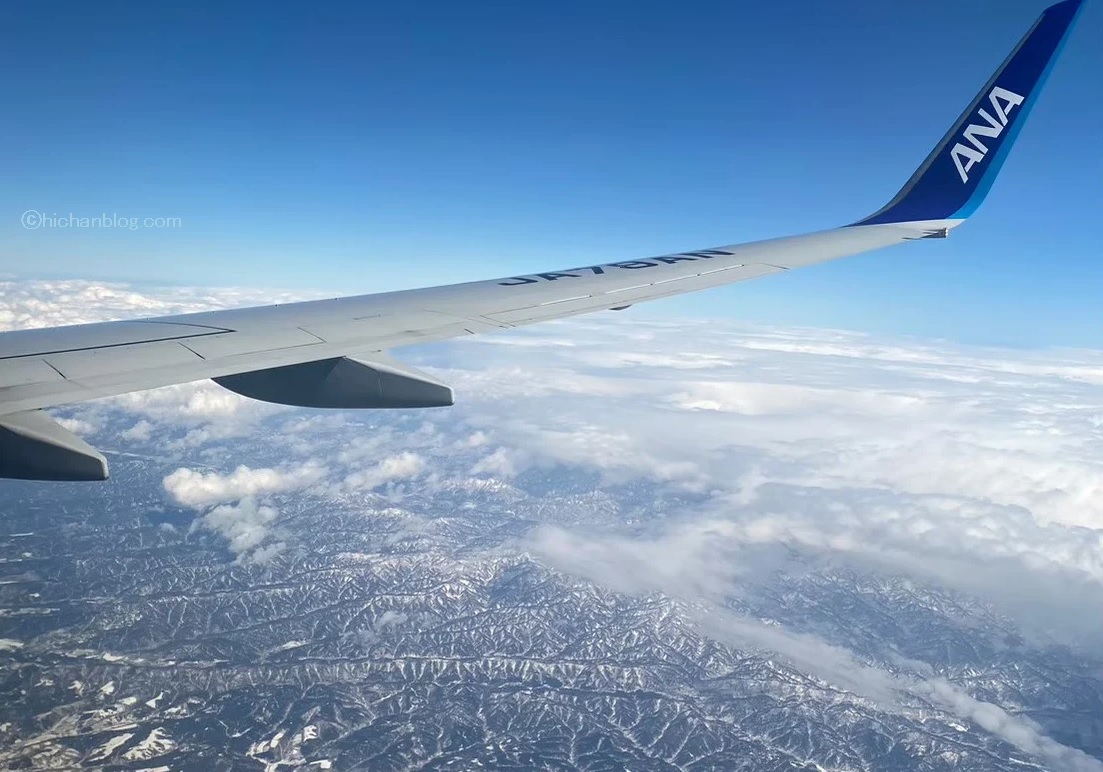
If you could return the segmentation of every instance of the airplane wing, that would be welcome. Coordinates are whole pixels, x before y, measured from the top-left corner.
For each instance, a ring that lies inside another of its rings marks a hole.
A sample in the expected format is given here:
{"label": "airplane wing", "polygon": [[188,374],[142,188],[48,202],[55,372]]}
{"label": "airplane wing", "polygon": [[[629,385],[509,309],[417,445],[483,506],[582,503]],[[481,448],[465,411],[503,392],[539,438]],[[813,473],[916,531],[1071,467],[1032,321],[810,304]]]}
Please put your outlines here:
{"label": "airplane wing", "polygon": [[393,347],[493,331],[600,310],[621,309],[640,302],[742,281],[913,240],[944,237],[979,206],[1024,122],[1081,9],[1083,0],[1064,0],[1045,11],[895,198],[872,216],[840,228],[785,238],[447,286],[346,298],[135,320],[0,333],[0,477],[48,480],[98,480],[107,478],[105,457],[51,419],[42,408],[208,378],[231,390],[251,398],[289,405],[341,408],[402,408],[444,406],[453,403],[452,390],[428,375],[389,358],[384,352]]}

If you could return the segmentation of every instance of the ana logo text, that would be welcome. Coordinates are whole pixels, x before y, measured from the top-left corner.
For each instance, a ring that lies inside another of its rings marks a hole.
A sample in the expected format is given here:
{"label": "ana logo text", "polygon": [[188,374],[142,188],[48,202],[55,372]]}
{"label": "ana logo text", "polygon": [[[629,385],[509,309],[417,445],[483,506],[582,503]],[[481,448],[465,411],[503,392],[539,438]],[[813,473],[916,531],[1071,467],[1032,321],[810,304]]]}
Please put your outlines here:
{"label": "ana logo text", "polygon": [[976,163],[984,160],[988,152],[988,148],[980,137],[999,138],[1008,123],[1011,110],[1021,105],[1025,98],[1006,89],[996,86],[990,93],[988,98],[994,115],[984,108],[979,109],[978,115],[985,123],[968,125],[963,133],[962,138],[951,151],[951,156],[963,182],[969,183],[969,172]]}

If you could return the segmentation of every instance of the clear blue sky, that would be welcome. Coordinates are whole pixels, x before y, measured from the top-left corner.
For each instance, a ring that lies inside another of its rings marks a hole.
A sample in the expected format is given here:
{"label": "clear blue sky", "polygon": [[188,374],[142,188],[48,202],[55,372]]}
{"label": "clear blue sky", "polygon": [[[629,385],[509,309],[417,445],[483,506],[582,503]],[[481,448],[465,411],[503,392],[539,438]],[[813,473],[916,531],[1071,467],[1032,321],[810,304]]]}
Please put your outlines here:
{"label": "clear blue sky", "polygon": [[[716,1],[394,2],[365,3],[14,3],[5,8],[0,111],[0,272],[28,277],[86,277],[158,282],[322,288],[341,294],[506,275],[761,238],[839,225],[876,210],[905,180],[1046,4],[1043,0],[926,0],[916,3],[840,0]],[[1090,5],[984,208],[948,242],[914,245],[659,304],[651,312],[706,315],[1006,343],[1103,346],[1103,85],[1103,2]],[[179,217],[178,229],[25,230],[19,216],[27,209],[65,216]]]}

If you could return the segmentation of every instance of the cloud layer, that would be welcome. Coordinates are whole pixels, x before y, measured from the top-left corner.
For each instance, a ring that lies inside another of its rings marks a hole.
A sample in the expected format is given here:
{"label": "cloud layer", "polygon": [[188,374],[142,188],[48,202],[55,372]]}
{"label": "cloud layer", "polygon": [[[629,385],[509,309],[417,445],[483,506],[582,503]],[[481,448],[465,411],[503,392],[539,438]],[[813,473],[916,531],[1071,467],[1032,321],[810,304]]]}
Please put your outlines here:
{"label": "cloud layer", "polygon": [[[883,703],[919,697],[971,720],[1058,768],[1099,769],[1095,762],[1048,739],[1032,723],[973,697],[914,663],[903,676],[806,630],[767,623],[732,606],[741,589],[786,566],[794,551],[843,565],[901,575],[980,598],[1039,639],[1096,651],[1103,645],[1103,439],[1103,352],[986,350],[937,341],[888,340],[844,331],[748,328],[731,323],[645,321],[625,314],[601,316],[411,351],[406,356],[456,387],[459,405],[451,410],[388,414],[319,413],[260,406],[205,383],[113,399],[67,412],[66,419],[104,446],[172,459],[163,487],[172,503],[196,511],[196,528],[221,534],[240,561],[268,562],[294,546],[294,533],[281,528],[281,501],[297,498],[401,497],[489,485],[514,486],[551,469],[607,487],[641,486],[639,511],[614,528],[565,515],[535,529],[517,546],[554,568],[629,594],[658,592],[680,600],[708,633],[724,641],[778,652],[827,679]],[[137,312],[164,313],[244,298],[181,290],[162,297],[87,282],[1,286],[0,324],[18,326],[63,320],[53,308],[74,297],[93,309],[85,318]],[[257,465],[249,460],[266,443],[279,442],[281,463]]]}
{"label": "cloud layer", "polygon": [[[302,489],[334,496],[417,480],[424,486],[436,484],[444,457],[466,459],[470,476],[510,481],[536,469],[566,466],[598,474],[608,485],[640,480],[699,498],[692,511],[669,513],[669,538],[680,538],[676,529],[719,529],[730,546],[790,544],[908,571],[996,598],[1012,609],[1035,608],[1046,620],[1087,603],[1095,613],[1103,597],[1103,406],[1103,353],[1091,351],[1018,351],[965,347],[943,342],[891,340],[844,331],[748,328],[729,323],[643,321],[622,315],[602,315],[510,334],[464,340],[409,354],[456,386],[460,404],[456,409],[410,414],[412,421],[363,433],[350,428],[367,415],[290,411],[246,400],[207,382],[118,397],[65,413],[63,419],[107,448],[192,461],[166,477],[165,489],[176,503],[197,509]],[[6,326],[83,321],[286,299],[242,290],[175,289],[151,291],[87,282],[0,282],[0,319]],[[227,469],[226,443],[267,435],[262,424],[280,420],[279,440],[288,457],[280,468],[263,468],[240,457]],[[118,410],[132,417],[118,430]],[[1056,586],[1066,591],[1047,601]]]}

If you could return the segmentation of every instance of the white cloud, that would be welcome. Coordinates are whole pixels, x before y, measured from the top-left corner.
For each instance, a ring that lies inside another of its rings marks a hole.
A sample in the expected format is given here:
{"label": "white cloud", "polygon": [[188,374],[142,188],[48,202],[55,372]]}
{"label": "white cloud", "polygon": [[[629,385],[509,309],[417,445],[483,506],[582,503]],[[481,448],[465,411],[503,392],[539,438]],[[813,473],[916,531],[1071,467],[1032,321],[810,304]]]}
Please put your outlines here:
{"label": "white cloud", "polygon": [[280,513],[272,504],[259,502],[258,498],[305,489],[325,479],[327,470],[318,463],[308,462],[298,466],[253,469],[242,465],[230,473],[204,472],[181,467],[164,478],[162,486],[176,503],[201,511],[208,510],[192,523],[191,530],[204,529],[222,535],[238,561],[262,565],[269,563],[288,548],[285,541],[273,541],[279,534],[272,527]]}
{"label": "white cloud", "polygon": [[497,448],[493,452],[482,458],[472,466],[470,473],[474,475],[488,475],[500,478],[510,478],[517,474],[517,468],[512,455],[505,448]]}
{"label": "white cloud", "polygon": [[346,490],[371,489],[389,483],[416,477],[424,471],[426,465],[424,459],[420,455],[410,452],[403,452],[388,457],[368,468],[350,473],[344,478],[343,485]]}
{"label": "white cloud", "polygon": [[128,393],[104,400],[89,407],[88,411],[123,409],[141,418],[137,425],[131,428],[123,439],[140,442],[152,442],[162,450],[177,452],[193,449],[214,441],[244,436],[256,430],[257,424],[268,416],[287,411],[285,407],[248,399],[227,390],[210,381],[174,385],[148,391]]}
{"label": "white cloud", "polygon": [[163,488],[176,503],[201,511],[209,510],[192,523],[191,530],[204,529],[219,534],[227,540],[227,545],[239,561],[265,565],[287,549],[286,541],[271,541],[277,535],[272,526],[280,513],[273,505],[258,503],[257,497],[303,489],[315,484],[325,477],[326,469],[318,464],[310,462],[299,466],[252,469],[243,465],[226,475],[215,472],[202,472],[188,468],[180,468],[163,478]]}
{"label": "white cloud", "polygon": [[149,440],[153,434],[154,426],[149,421],[142,419],[120,434],[121,439],[139,442],[144,442]]}
{"label": "white cloud", "polygon": [[194,523],[193,529],[202,528],[218,533],[224,537],[230,550],[243,562],[252,561],[263,563],[268,562],[284,548],[282,544],[263,544],[271,535],[271,526],[278,516],[278,512],[274,507],[260,505],[252,498],[246,498],[235,504],[224,504],[216,507]]}
{"label": "white cloud", "polygon": [[457,447],[464,448],[474,448],[481,447],[487,444],[488,440],[487,436],[482,431],[477,431],[469,436],[458,441]]}
{"label": "white cloud", "polygon": [[34,328],[142,317],[198,312],[211,309],[280,302],[319,297],[321,293],[300,291],[290,292],[236,288],[208,288],[154,287],[138,291],[126,284],[79,280],[37,281],[0,281],[0,330]]}
{"label": "white cloud", "polygon": [[[697,566],[712,564],[758,565],[776,544],[830,554],[834,559],[921,578],[985,598],[1029,628],[1090,647],[1103,644],[1103,634],[1095,622],[1103,613],[1103,403],[1094,384],[1103,367],[1103,353],[1088,351],[1011,351],[962,347],[942,342],[891,341],[840,331],[757,329],[721,324],[605,320],[551,324],[520,336],[535,342],[570,337],[574,346],[519,346],[502,335],[463,341],[462,373],[442,375],[457,384],[463,423],[480,431],[485,445],[469,469],[507,479],[534,467],[560,465],[583,472],[599,471],[606,482],[648,481],[702,496],[701,501],[655,515],[672,524],[656,545],[630,532],[591,555],[585,536],[572,543],[574,559],[559,555],[555,566],[577,572],[584,561],[589,576],[609,587],[637,590],[632,568],[615,559],[620,549],[649,556],[637,562],[641,583],[667,575],[698,584],[739,582],[742,575],[700,576]],[[682,589],[685,598],[704,590],[698,586]]]}
{"label": "white cloud", "polygon": [[91,420],[65,417],[54,417],[57,423],[69,431],[79,435],[89,435],[94,433],[99,430],[99,425],[95,422]]}
{"label": "white cloud", "polygon": [[164,478],[163,487],[178,504],[199,509],[218,503],[234,501],[244,498],[276,493],[282,493],[307,487],[323,479],[327,469],[314,462],[295,467],[254,469],[241,465],[228,475],[212,472],[205,473],[188,468],[179,468]]}
{"label": "white cloud", "polygon": [[926,693],[934,702],[939,703],[957,715],[970,720],[1019,749],[1046,760],[1053,768],[1073,772],[1100,772],[1103,768],[1103,763],[1079,750],[1065,746],[1046,736],[1038,725],[1027,718],[1012,716],[998,706],[976,700],[944,679],[932,679],[914,684],[913,690]]}
{"label": "white cloud", "polygon": [[247,554],[247,561],[257,565],[266,565],[286,550],[287,546],[286,542],[273,542],[256,547],[253,551]]}
{"label": "white cloud", "polygon": [[678,407],[691,410],[709,410],[735,413],[750,416],[775,415],[801,415],[814,412],[858,409],[882,414],[897,412],[917,412],[923,404],[922,397],[885,394],[872,394],[855,389],[826,389],[774,383],[754,383],[705,381],[685,383],[686,390],[672,395],[671,402]]}
{"label": "white cloud", "polygon": [[[681,330],[664,325],[647,325],[651,335],[642,341],[618,324],[602,323],[603,335],[574,322],[579,345],[532,352],[523,347],[508,346],[509,367],[497,369],[500,353],[481,354],[499,345],[494,339],[465,343],[479,372],[459,393],[462,401],[497,402],[498,409],[477,415],[473,422],[494,442],[557,462],[572,454],[585,460],[596,436],[608,436],[606,466],[633,467],[632,458],[640,453],[697,464],[718,450],[740,447],[789,467],[788,481],[811,485],[871,486],[914,493],[963,495],[1026,508],[1041,520],[1103,528],[1103,499],[1097,467],[1103,455],[1103,406],[1090,383],[1103,368],[1103,354],[1092,352],[1013,352],[956,348],[948,344],[898,344],[840,332],[755,330],[719,325]],[[572,369],[586,376],[570,378],[570,389],[503,396],[500,386],[480,391],[480,384],[506,381],[516,392]],[[686,338],[693,341],[688,363],[718,362],[707,371],[679,362]],[[514,400],[525,403],[524,421],[510,420],[519,410],[502,409]],[[594,380],[607,382],[601,388],[585,389]]]}
{"label": "white cloud", "polygon": [[[595,537],[573,534],[560,528],[544,527],[536,530],[525,546],[555,568],[627,594],[661,593],[687,602],[686,612],[707,635],[743,648],[762,649],[782,656],[798,668],[875,702],[885,710],[908,713],[906,694],[919,695],[960,717],[969,720],[1025,752],[1038,756],[1063,769],[1101,772],[1103,763],[1049,738],[1038,725],[1028,719],[1013,716],[997,705],[977,700],[943,678],[930,678],[925,663],[907,663],[920,672],[913,676],[896,675],[867,662],[861,662],[846,649],[825,642],[812,635],[798,633],[732,612],[724,606],[724,598],[738,586],[739,576],[749,569],[737,548],[753,540],[772,541],[767,523],[755,523],[747,527],[725,522],[691,523],[648,542],[628,537]],[[848,539],[836,546],[847,548],[854,546]]]}

